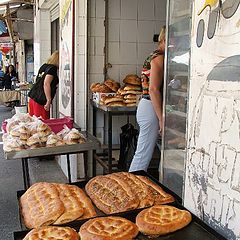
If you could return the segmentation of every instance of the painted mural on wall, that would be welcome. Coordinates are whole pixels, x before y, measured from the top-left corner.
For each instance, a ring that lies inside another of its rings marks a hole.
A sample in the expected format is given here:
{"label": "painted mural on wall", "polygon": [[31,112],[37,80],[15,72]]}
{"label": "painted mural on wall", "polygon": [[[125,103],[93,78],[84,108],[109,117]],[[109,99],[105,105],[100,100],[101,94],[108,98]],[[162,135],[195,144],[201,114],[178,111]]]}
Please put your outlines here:
{"label": "painted mural on wall", "polygon": [[190,87],[188,125],[188,146],[186,168],[184,202],[185,206],[222,234],[229,239],[240,239],[240,121],[240,5],[240,0],[195,0],[193,4],[192,31],[191,59]]}
{"label": "painted mural on wall", "polygon": [[60,65],[59,70],[60,78],[59,87],[60,91],[59,98],[59,106],[60,112],[66,116],[72,116],[72,86],[73,82],[72,75],[72,71],[73,63],[72,65],[73,47],[73,9],[73,0],[60,0],[60,31],[61,35],[60,44]]}

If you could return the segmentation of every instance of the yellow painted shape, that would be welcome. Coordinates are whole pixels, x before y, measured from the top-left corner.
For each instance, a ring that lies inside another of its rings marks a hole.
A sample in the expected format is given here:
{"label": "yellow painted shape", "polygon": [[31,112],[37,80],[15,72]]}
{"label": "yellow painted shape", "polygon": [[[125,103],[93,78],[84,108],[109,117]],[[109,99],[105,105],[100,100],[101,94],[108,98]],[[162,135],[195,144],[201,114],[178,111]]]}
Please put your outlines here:
{"label": "yellow painted shape", "polygon": [[211,8],[215,6],[219,1],[220,0],[205,0],[204,6],[202,8],[198,13],[199,16],[208,5],[210,8]]}

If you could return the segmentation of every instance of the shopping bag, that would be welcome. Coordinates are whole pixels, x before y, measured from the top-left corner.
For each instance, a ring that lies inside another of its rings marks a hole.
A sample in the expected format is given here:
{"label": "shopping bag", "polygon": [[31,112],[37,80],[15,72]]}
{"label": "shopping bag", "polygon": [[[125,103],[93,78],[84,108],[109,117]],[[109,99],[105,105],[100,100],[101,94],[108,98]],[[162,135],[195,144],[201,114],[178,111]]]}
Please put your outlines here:
{"label": "shopping bag", "polygon": [[137,145],[137,141],[138,135],[139,133],[137,129],[135,129],[133,125],[129,123],[127,123],[127,124],[121,127],[122,132],[120,135],[120,152],[118,164],[118,169],[125,170],[127,171],[129,168],[135,152]]}

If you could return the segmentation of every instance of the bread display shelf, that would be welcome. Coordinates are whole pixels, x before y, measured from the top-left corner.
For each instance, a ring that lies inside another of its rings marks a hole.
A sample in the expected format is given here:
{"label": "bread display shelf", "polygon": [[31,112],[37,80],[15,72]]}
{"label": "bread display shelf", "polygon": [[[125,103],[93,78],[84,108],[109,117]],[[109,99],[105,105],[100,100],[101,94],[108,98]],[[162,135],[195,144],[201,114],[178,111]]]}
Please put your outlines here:
{"label": "bread display shelf", "polygon": [[[198,239],[210,240],[219,239],[225,240],[226,238],[223,237],[216,232],[205,224],[199,219],[196,216],[192,215],[193,219],[191,223],[186,227],[181,230],[175,232],[164,236],[160,236],[154,239],[158,240],[162,240],[166,239],[170,240],[181,239],[187,240]],[[174,206],[180,209],[185,209],[180,203],[181,199],[175,194],[163,185],[149,175],[143,171],[137,171],[132,174],[146,176],[152,180],[155,183],[160,186],[163,190],[172,195],[173,195],[176,201],[170,205]],[[120,216],[125,218],[135,223],[136,215],[143,209],[137,209],[133,210],[116,214],[110,214],[113,216]],[[81,225],[89,219],[79,221],[74,221],[70,223],[62,225],[60,226],[66,226],[74,228],[78,232]],[[15,240],[22,240],[29,231],[18,231],[13,234]],[[82,182],[71,183],[81,188],[84,188],[87,182],[86,180]],[[148,236],[144,236],[143,234],[139,233],[135,240],[145,240],[149,239]],[[25,191],[18,191],[17,194],[18,199],[23,195]],[[97,212],[100,216],[106,216],[106,215],[96,208]]]}
{"label": "bread display shelf", "polygon": [[4,152],[5,156],[6,159],[10,160],[23,158],[27,158],[43,156],[52,155],[58,155],[71,154],[78,153],[82,151],[94,150],[100,147],[100,142],[94,137],[86,132],[80,131],[85,137],[87,142],[79,144],[65,145],[50,147],[43,147],[32,149],[24,149],[20,151],[18,151]]}

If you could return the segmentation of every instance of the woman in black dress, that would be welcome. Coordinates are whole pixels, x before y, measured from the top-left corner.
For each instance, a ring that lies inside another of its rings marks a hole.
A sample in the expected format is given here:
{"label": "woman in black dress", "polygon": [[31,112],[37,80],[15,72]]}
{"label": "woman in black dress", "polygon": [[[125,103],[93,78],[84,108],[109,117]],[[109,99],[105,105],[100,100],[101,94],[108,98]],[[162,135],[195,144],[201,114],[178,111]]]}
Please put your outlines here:
{"label": "woman in black dress", "polygon": [[4,76],[4,84],[5,90],[11,90],[12,88],[12,83],[13,81],[17,81],[17,74],[15,70],[15,67],[13,65],[9,65],[6,70],[6,72]]}

